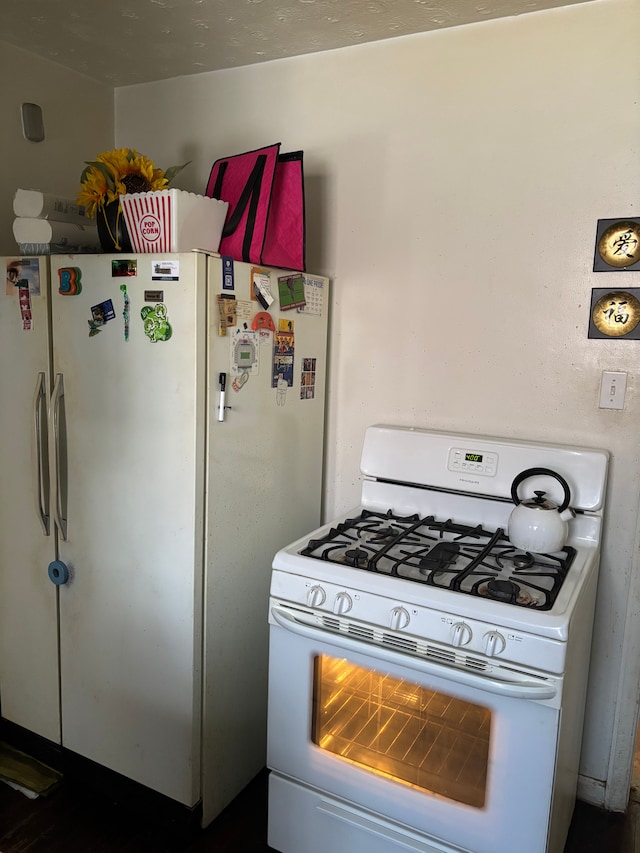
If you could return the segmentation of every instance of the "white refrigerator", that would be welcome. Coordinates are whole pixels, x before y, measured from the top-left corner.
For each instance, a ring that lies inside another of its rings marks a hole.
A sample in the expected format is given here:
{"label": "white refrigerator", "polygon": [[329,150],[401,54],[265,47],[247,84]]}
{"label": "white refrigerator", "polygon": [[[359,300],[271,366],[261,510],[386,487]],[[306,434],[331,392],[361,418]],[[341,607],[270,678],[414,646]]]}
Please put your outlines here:
{"label": "white refrigerator", "polygon": [[206,826],[265,764],[267,661],[267,612],[271,562],[277,550],[320,524],[329,282],[323,277],[260,269],[201,252],[165,255],[79,255],[4,259],[6,283],[0,299],[1,384],[0,401],[2,496],[0,503],[0,709],[4,719],[190,807],[201,802]]}

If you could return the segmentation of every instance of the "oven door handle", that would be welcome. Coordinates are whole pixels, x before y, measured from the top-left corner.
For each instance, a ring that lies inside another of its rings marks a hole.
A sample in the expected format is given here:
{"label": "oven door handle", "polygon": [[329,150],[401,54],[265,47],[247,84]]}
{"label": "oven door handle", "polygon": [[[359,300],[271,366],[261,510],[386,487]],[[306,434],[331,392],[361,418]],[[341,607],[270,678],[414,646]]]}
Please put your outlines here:
{"label": "oven door handle", "polygon": [[[544,700],[553,698],[557,692],[556,684],[540,684],[530,681],[505,681],[487,677],[476,672],[468,673],[463,670],[432,663],[410,655],[402,655],[379,646],[370,644],[340,635],[335,637],[340,648],[371,656],[388,663],[405,666],[425,674],[437,676],[467,686],[488,691],[498,695],[524,699]],[[316,641],[327,642],[333,634],[297,621],[290,613],[275,605],[271,609],[271,613],[276,623],[284,629]]]}

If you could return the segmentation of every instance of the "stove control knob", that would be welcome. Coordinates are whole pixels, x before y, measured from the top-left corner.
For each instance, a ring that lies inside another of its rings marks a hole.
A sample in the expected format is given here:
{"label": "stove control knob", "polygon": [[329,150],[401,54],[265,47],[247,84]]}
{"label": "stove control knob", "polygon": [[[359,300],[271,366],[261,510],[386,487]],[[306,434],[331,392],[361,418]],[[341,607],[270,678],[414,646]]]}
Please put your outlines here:
{"label": "stove control knob", "polygon": [[460,647],[468,644],[472,638],[472,630],[465,622],[457,622],[452,627],[452,639],[451,641],[453,646]]}
{"label": "stove control knob", "polygon": [[339,592],[336,596],[334,603],[333,610],[334,613],[339,615],[344,614],[350,611],[353,603],[351,597],[345,592]]}
{"label": "stove control knob", "polygon": [[390,627],[394,630],[402,630],[409,624],[410,616],[407,610],[403,607],[397,606],[392,609],[390,615]]}
{"label": "stove control knob", "polygon": [[484,641],[484,649],[486,654],[491,657],[498,655],[503,652],[506,647],[506,641],[503,635],[497,631],[490,631],[484,635],[483,639]]}
{"label": "stove control knob", "polygon": [[326,594],[322,586],[314,585],[309,590],[307,594],[307,604],[311,607],[319,607],[326,601]]}

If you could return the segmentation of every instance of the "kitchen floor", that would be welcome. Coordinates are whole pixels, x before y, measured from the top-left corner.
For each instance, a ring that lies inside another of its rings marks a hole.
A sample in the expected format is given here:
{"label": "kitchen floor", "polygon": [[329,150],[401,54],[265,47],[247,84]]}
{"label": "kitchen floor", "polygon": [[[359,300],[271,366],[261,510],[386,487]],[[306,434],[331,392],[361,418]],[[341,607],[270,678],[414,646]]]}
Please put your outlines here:
{"label": "kitchen floor", "polygon": [[[124,853],[204,853],[209,850],[218,853],[265,853],[270,850],[266,842],[267,804],[267,774],[264,770],[205,831],[191,831],[145,819],[113,803],[97,800],[85,789],[76,788],[64,783],[49,796],[31,800],[7,785],[0,783],[0,853]],[[577,803],[565,853],[640,853],[640,805],[633,790],[627,815],[603,813],[582,803]]]}
{"label": "kitchen floor", "polygon": [[48,796],[32,800],[5,784],[0,783],[0,853],[121,853],[203,853],[210,850],[219,853],[265,853],[271,849],[266,844],[267,804],[267,776],[264,770],[206,830],[189,829],[157,817],[150,819],[134,813],[125,806],[93,797],[91,791],[65,782]]}

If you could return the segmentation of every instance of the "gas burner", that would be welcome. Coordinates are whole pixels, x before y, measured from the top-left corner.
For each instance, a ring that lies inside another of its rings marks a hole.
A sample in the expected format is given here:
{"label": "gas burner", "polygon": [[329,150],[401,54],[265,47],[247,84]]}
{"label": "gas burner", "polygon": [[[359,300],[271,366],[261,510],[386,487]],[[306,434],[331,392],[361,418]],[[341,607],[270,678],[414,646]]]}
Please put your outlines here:
{"label": "gas burner", "polygon": [[357,568],[368,568],[369,557],[368,552],[361,548],[354,548],[344,551],[345,563],[348,565]]}
{"label": "gas burner", "polygon": [[539,609],[549,609],[545,607],[545,598],[544,594],[535,590],[522,589],[519,584],[509,580],[500,580],[492,579],[487,582],[483,583],[478,586],[478,594],[494,601],[499,601],[510,604],[515,604],[524,607]]}
{"label": "gas burner", "polygon": [[516,603],[520,592],[520,587],[512,581],[508,580],[500,580],[494,578],[489,581],[486,586],[488,596],[495,599],[512,603]]}
{"label": "gas burner", "polygon": [[528,552],[522,552],[514,555],[512,559],[514,567],[518,569],[529,568],[534,565],[535,560],[532,554]]}
{"label": "gas burner", "polygon": [[382,547],[382,546],[391,544],[397,540],[398,536],[403,534],[402,528],[396,528],[392,526],[384,527],[371,532],[371,535],[368,541],[373,545]]}
{"label": "gas burner", "polygon": [[455,563],[461,548],[457,542],[446,542],[442,541],[435,544],[432,549],[419,559],[419,568],[421,573],[426,574],[432,571],[441,572]]}
{"label": "gas burner", "polygon": [[375,536],[376,540],[389,539],[395,539],[400,532],[401,532],[401,528],[397,528],[392,526],[382,527],[376,530]]}
{"label": "gas burner", "polygon": [[568,547],[558,554],[548,555],[520,551],[512,546],[503,530],[487,531],[480,525],[459,524],[450,518],[440,522],[433,516],[422,517],[418,515],[400,516],[388,511],[383,514],[364,509],[359,516],[343,521],[321,538],[312,540],[300,553],[306,556],[426,585],[486,598],[498,603],[546,610],[551,609],[576,553],[574,548]]}

